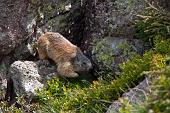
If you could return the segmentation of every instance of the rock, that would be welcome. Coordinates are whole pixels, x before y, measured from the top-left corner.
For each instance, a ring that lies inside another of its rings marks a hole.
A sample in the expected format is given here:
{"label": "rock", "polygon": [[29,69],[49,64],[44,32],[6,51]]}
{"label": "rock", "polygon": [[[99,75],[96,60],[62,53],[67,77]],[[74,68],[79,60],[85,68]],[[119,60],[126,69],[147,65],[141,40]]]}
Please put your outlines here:
{"label": "rock", "polygon": [[[95,17],[95,23],[93,27],[95,28],[92,33],[93,40],[94,41],[97,39],[103,40],[103,39],[107,41],[106,43],[108,43],[111,47],[106,50],[106,51],[112,48],[114,53],[109,53],[105,55],[112,56],[108,59],[109,63],[113,56],[113,62],[111,66],[109,65],[114,72],[119,76],[120,72],[119,64],[125,61],[131,57],[131,53],[133,52],[141,54],[143,54],[143,53],[145,49],[143,46],[143,44],[142,40],[136,39],[135,40],[133,36],[134,30],[133,23],[134,23],[138,13],[143,11],[143,10],[146,6],[146,5],[145,1],[138,0],[130,2],[131,1],[117,0],[109,0],[105,1],[101,0],[103,1],[96,1],[94,19]],[[98,54],[102,54],[102,52],[98,52],[93,56],[93,60],[99,58],[95,56]],[[95,64],[101,65],[102,63],[95,62]],[[103,48],[108,48],[105,46],[103,46]],[[93,46],[97,47],[96,45]]]}
{"label": "rock", "polygon": [[130,58],[131,58],[132,54],[132,53],[136,53],[142,55],[145,48],[144,49],[143,43],[144,45],[143,41],[136,39],[120,38],[113,38],[113,40],[111,41],[109,41],[114,52],[113,53],[113,54],[115,57],[114,63],[111,65],[116,68],[116,67],[120,67],[118,66],[121,62],[122,63],[126,61]]}
{"label": "rock", "polygon": [[13,55],[13,59],[16,60],[34,60],[36,55],[36,50],[33,46],[32,44],[34,43],[29,42],[31,43],[23,43],[18,46],[17,49],[14,50]]}
{"label": "rock", "polygon": [[57,68],[55,63],[54,62],[50,62],[47,60],[40,60],[35,62],[38,68],[38,71],[41,76],[43,84],[44,83],[45,84],[47,80],[49,80],[53,78],[54,77],[58,76],[57,73]]}
{"label": "rock", "polygon": [[[30,61],[15,61],[11,66],[9,70],[8,75],[11,79],[13,83],[13,91],[15,92],[9,92],[13,94],[17,94],[17,96],[23,95],[24,94],[26,98],[31,99],[36,95],[36,91],[37,89],[40,90],[46,85],[46,81],[54,77],[55,76],[57,76],[56,68],[55,65],[51,65],[48,61],[44,61],[40,60],[36,62]],[[9,87],[11,87],[10,85]]]}
{"label": "rock", "polygon": [[107,36],[120,37],[127,37],[132,35],[133,29],[131,25],[134,20],[135,19],[137,14],[143,10],[145,6],[145,2],[140,0],[133,1],[133,2],[121,0],[108,0],[106,1],[97,1],[95,8],[96,12],[95,13],[95,22],[97,23],[95,29],[96,27],[96,32],[93,33],[94,36],[103,38]]}
{"label": "rock", "polygon": [[[116,75],[120,75],[120,64],[126,61],[130,58],[131,58],[133,54],[131,53],[136,53],[142,55],[145,49],[143,45],[144,44],[143,41],[142,41],[138,39],[132,39],[120,37],[105,37],[104,39],[98,40],[97,40],[93,46],[93,59],[97,59],[99,63],[100,62],[103,62],[111,68]],[[109,59],[107,60],[104,59],[103,61],[101,60],[100,59],[100,58],[105,57],[107,58],[107,55]],[[100,65],[102,65],[102,63],[97,64]]]}
{"label": "rock", "polygon": [[38,73],[38,69],[36,64],[34,62],[28,61],[23,61],[25,62],[19,61],[14,62],[11,66],[9,71],[9,75],[11,78],[13,82],[14,87],[14,91],[18,96],[23,94],[27,96],[29,98],[33,95],[37,94],[36,93],[36,89],[42,90],[40,89],[42,89],[44,85],[40,82],[41,77]]}
{"label": "rock", "polygon": [[[133,88],[129,90],[129,92],[124,93],[121,98],[122,99],[128,99],[130,103],[135,104],[139,104],[143,102],[147,99],[147,95],[150,91],[150,86],[149,88],[150,84],[150,80],[149,78],[145,78],[140,84]],[[120,108],[122,104],[121,104],[120,100],[115,100],[110,106],[107,111],[106,113],[117,113],[119,112],[119,108]]]}
{"label": "rock", "polygon": [[3,12],[1,13],[0,14],[0,48],[1,46],[0,52],[0,56],[3,55],[5,55],[9,53],[13,50],[14,50],[16,46],[22,42],[26,37],[27,33],[26,32],[26,26],[25,24],[27,20],[27,8],[29,5],[28,1],[24,0],[19,0],[11,1],[1,0],[0,3],[0,12]]}

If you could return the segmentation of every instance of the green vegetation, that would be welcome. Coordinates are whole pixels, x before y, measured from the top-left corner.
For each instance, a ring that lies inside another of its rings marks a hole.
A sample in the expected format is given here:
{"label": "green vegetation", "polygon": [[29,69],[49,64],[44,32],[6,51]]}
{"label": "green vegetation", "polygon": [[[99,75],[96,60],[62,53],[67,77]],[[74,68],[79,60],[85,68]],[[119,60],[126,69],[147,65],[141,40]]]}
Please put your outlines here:
{"label": "green vegetation", "polygon": [[150,47],[152,47],[154,45],[154,41],[157,37],[161,36],[161,38],[165,38],[165,39],[169,38],[170,34],[170,29],[169,31],[170,25],[170,15],[169,13],[164,11],[165,10],[158,8],[160,9],[155,8],[154,6],[150,6],[145,9],[141,15],[137,15],[142,19],[136,20],[135,27],[136,31],[135,32],[135,36],[138,38],[140,38],[145,41],[146,45]]}
{"label": "green vegetation", "polygon": [[170,67],[166,65],[167,59],[168,61],[167,57],[169,56],[169,50],[168,52],[166,48],[165,50],[165,46],[170,45],[170,44],[169,40],[162,40],[154,44],[156,45],[154,49],[155,50],[154,54],[152,58],[151,65],[150,69],[147,71],[151,73],[154,72],[153,74],[149,74],[148,76],[152,78],[151,89],[151,94],[150,92],[147,96],[148,99],[143,103],[137,104],[133,104],[129,103],[129,101],[125,99],[123,100],[121,100],[123,106],[120,108],[120,112],[123,113],[146,113],[150,112],[157,113],[169,113],[170,111],[170,91],[169,93],[170,87]]}
{"label": "green vegetation", "polygon": [[[150,112],[157,113],[169,113],[170,111],[170,91],[169,93],[170,87],[170,68],[169,66],[165,68],[165,62],[163,62],[158,58],[159,64],[161,65],[156,65],[160,68],[158,72],[153,74],[154,78],[152,81],[151,88],[151,93],[148,95],[147,96],[148,100],[147,98],[146,102],[138,104],[131,104],[127,101],[129,100],[122,100],[122,103],[123,105],[120,110],[121,113],[146,113]],[[163,71],[161,71],[161,69],[166,69]],[[163,60],[164,61],[165,61],[165,59]]]}
{"label": "green vegetation", "polygon": [[133,58],[126,62],[121,65],[122,71],[122,76],[116,79],[104,80],[93,81],[93,83],[89,84],[79,85],[83,83],[71,82],[70,81],[70,80],[65,79],[57,78],[48,83],[48,87],[42,91],[39,92],[39,99],[41,106],[44,111],[53,112],[71,112],[71,113],[75,112],[80,113],[78,112],[85,113],[101,113],[106,111],[108,107],[111,103],[113,99],[116,99],[121,96],[122,93],[128,90],[129,87],[135,86],[135,82],[136,83],[144,76],[140,74],[144,71],[147,71],[150,67],[152,56],[153,52],[146,52],[143,57],[139,56],[140,55],[135,54]]}
{"label": "green vegetation", "polygon": [[169,55],[170,53],[170,44],[169,46],[170,42],[170,39],[164,40],[166,39],[164,39],[159,36],[157,38],[156,36],[155,45],[155,51],[161,54],[163,54],[167,55],[165,54]]}
{"label": "green vegetation", "polygon": [[149,74],[148,76],[152,78],[151,89],[151,93],[147,95],[147,100],[143,103],[135,104],[129,103],[129,101],[125,99],[121,101],[123,106],[120,108],[120,112],[123,113],[169,113],[170,111],[170,81],[170,69],[169,65],[167,65],[169,61],[170,49],[169,50],[170,40],[169,41],[170,34],[169,30],[170,24],[170,20],[169,13],[159,9],[159,10],[154,7],[150,7],[143,13],[145,14],[140,16],[144,18],[142,20],[138,20],[136,24],[136,36],[145,40],[147,45],[148,45],[153,48],[154,54],[152,60],[151,67],[148,71],[153,74]]}

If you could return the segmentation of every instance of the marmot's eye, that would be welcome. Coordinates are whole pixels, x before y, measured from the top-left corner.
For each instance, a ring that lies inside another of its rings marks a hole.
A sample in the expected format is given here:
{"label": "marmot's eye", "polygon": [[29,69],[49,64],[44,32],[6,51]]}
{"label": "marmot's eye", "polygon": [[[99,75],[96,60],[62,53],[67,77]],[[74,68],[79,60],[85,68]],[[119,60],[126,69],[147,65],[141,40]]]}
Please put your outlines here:
{"label": "marmot's eye", "polygon": [[88,64],[86,62],[82,62],[83,66],[84,65]]}

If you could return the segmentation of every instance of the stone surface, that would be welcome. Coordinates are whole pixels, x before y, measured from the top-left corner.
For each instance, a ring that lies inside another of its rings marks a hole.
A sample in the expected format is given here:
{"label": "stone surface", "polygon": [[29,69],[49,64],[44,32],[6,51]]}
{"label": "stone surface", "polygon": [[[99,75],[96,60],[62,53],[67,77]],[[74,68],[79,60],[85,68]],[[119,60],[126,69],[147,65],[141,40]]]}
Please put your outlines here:
{"label": "stone surface", "polygon": [[14,92],[18,95],[24,94],[29,98],[31,96],[36,94],[36,89],[42,90],[40,89],[42,89],[44,85],[40,82],[41,78],[40,74],[39,76],[37,65],[33,62],[29,61],[23,61],[25,62],[19,61],[17,61],[13,63],[10,68],[9,73],[8,73],[11,78],[13,82],[14,88]]}
{"label": "stone surface", "polygon": [[144,50],[143,43],[144,45],[143,41],[142,41],[139,39],[131,39],[119,37],[108,37],[110,38],[106,38],[107,42],[111,47],[112,49],[113,47],[113,55],[116,56],[120,56],[124,55],[125,56],[129,56],[127,55],[131,53],[129,52],[135,52],[139,54],[142,54]]}
{"label": "stone surface", "polygon": [[[120,64],[126,61],[133,56],[133,53],[136,53],[142,55],[144,51],[143,41],[137,39],[133,39],[118,37],[105,37],[104,39],[98,40],[95,43],[93,47],[93,60],[95,60],[96,59],[99,66],[101,66],[103,69],[102,63],[99,62],[103,62],[105,63],[105,65],[109,66],[116,75],[120,75],[121,72],[119,63]],[[106,60],[104,59],[103,61],[99,58],[103,58],[104,57],[108,59],[109,60]],[[111,58],[112,61],[110,61]],[[110,58],[107,58],[108,57]]]}
{"label": "stone surface", "polygon": [[103,2],[98,1],[96,4],[95,9],[96,7],[95,18],[95,22],[98,23],[94,25],[96,25],[96,31],[94,34],[94,36],[103,38],[107,36],[118,37],[123,37],[127,38],[129,36],[131,37],[133,30],[131,26],[134,20],[135,17],[136,19],[136,14],[140,12],[144,9],[145,5],[145,2],[141,0],[128,1],[120,0],[107,0]]}
{"label": "stone surface", "polygon": [[[107,55],[112,54],[114,58],[112,66],[115,73],[119,75],[120,73],[119,64],[125,61],[131,57],[131,53],[134,52],[141,54],[142,54],[145,49],[143,46],[143,42],[142,41],[138,39],[134,39],[133,34],[134,28],[133,30],[132,24],[133,26],[134,21],[137,17],[136,15],[140,12],[142,12],[146,5],[144,1],[138,0],[128,1],[130,0],[124,1],[126,0],[107,0],[105,1],[96,1],[94,18],[95,18],[94,30],[92,33],[93,39],[96,40],[100,39],[99,41],[104,40],[102,39],[107,40],[107,42],[113,49],[113,53],[107,53],[109,54]],[[95,62],[96,55],[99,54],[99,55],[102,53],[95,53],[94,57],[93,58]],[[93,64],[96,64],[101,65],[101,63],[94,62],[96,63]],[[93,48],[97,47],[97,43]],[[104,47],[102,48],[106,48],[110,49],[108,47]]]}
{"label": "stone surface", "polygon": [[57,72],[57,68],[55,63],[53,62],[51,63],[47,60],[39,60],[35,62],[38,68],[38,73],[40,74],[42,82],[43,82],[44,85],[48,79],[49,80],[53,78],[54,77],[58,76]]}
{"label": "stone surface", "polygon": [[27,8],[29,4],[28,0],[1,0],[0,3],[0,12],[3,12],[1,13],[0,14],[0,48],[1,46],[0,52],[0,56],[3,55],[10,53],[13,49],[25,39],[27,34],[26,31],[26,26],[25,24],[27,20]]}
{"label": "stone surface", "polygon": [[24,94],[27,98],[29,98],[36,95],[36,89],[42,90],[41,89],[46,85],[46,81],[52,79],[52,78],[57,76],[57,70],[55,64],[50,64],[48,61],[44,60],[40,60],[35,62],[31,61],[15,61],[11,66],[9,70],[8,75],[12,80],[13,81],[14,89],[15,94],[20,95]]}

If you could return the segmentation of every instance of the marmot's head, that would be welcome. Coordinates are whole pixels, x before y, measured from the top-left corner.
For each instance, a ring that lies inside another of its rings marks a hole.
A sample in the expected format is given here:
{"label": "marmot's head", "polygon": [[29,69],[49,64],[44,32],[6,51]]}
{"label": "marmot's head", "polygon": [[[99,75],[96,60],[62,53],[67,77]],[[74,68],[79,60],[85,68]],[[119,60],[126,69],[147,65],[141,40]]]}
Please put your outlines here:
{"label": "marmot's head", "polygon": [[72,62],[71,60],[74,70],[74,71],[79,72],[83,72],[88,71],[90,71],[88,70],[92,68],[92,64],[90,60],[85,56],[79,48],[77,48],[76,56],[73,58],[72,57]]}

